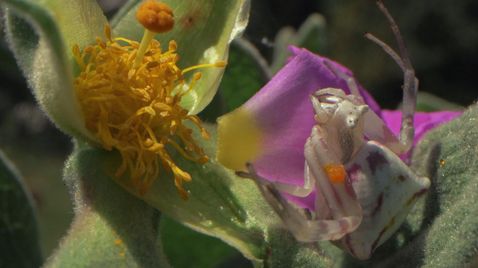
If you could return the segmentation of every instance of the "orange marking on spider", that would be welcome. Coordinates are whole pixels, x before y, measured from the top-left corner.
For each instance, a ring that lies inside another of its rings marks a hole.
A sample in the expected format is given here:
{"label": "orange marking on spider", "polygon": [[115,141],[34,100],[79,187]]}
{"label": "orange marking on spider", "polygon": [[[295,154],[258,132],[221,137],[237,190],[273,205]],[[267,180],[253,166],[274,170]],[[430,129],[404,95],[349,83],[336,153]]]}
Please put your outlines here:
{"label": "orange marking on spider", "polygon": [[327,175],[329,179],[332,183],[344,183],[346,176],[346,172],[344,166],[340,164],[328,164],[324,166],[324,170]]}

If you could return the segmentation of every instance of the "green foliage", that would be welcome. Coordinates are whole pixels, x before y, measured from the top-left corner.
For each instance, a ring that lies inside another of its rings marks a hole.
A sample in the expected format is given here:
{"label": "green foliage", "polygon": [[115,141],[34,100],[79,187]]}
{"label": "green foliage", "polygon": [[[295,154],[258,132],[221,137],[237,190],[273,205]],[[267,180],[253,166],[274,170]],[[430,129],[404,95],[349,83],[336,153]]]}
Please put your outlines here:
{"label": "green foliage", "polygon": [[73,196],[75,205],[75,217],[69,231],[54,254],[48,260],[45,267],[169,267],[158,240],[159,212],[145,203],[126,192],[112,180],[106,177],[97,176],[95,169],[84,169],[95,164],[93,159],[83,159],[79,160],[74,153],[67,162],[65,172],[65,180]]}
{"label": "green foliage", "polygon": [[0,247],[0,267],[37,267],[41,264],[42,258],[38,240],[37,223],[31,197],[24,187],[22,179],[11,163],[6,158],[0,150]]}
{"label": "green foliage", "polygon": [[426,267],[456,267],[465,266],[478,257],[478,208],[476,204],[478,200],[478,130],[477,126],[478,120],[478,105],[473,105],[458,119],[431,132],[420,144],[414,157],[414,161],[419,173],[429,177],[432,182],[432,188],[425,201],[425,210],[423,221],[425,236],[423,241],[418,240],[410,246],[422,246],[420,263]]}
{"label": "green foliage", "polygon": [[215,122],[217,117],[233,110],[241,105],[256,93],[271,77],[271,73],[268,64],[255,47],[245,39],[241,39],[234,40],[230,47],[229,60],[218,92],[213,101],[200,115],[205,121]]}
{"label": "green foliage", "polygon": [[226,112],[231,111],[240,106],[256,93],[271,77],[271,74],[265,60],[261,56],[257,49],[245,39],[238,39],[232,44],[230,54],[229,65],[226,71],[220,87],[220,92],[226,107]]}
{"label": "green foliage", "polygon": [[[188,200],[182,200],[176,189],[171,174],[162,174],[153,184],[150,190],[143,195],[139,195],[135,189],[129,186],[129,178],[116,178],[114,174],[121,160],[117,152],[109,152],[84,145],[76,149],[68,164],[76,163],[79,171],[88,172],[88,177],[103,179],[115,180],[132,193],[169,217],[197,231],[220,239],[238,250],[258,267],[288,267],[280,265],[285,264],[303,267],[327,267],[341,258],[341,251],[327,243],[324,248],[319,249],[316,245],[299,243],[281,227],[281,221],[265,201],[254,183],[250,180],[239,177],[229,170],[221,166],[214,160],[215,142],[216,137],[214,127],[209,125],[208,130],[212,136],[210,141],[204,142],[202,146],[211,159],[209,163],[201,166],[180,157],[175,157],[177,165],[191,174],[193,180],[184,185],[190,195]],[[197,254],[207,254],[207,264],[213,263],[212,254],[214,248],[223,254],[229,254],[217,245],[213,247],[213,242],[183,229],[177,233],[162,234],[162,238],[166,246],[166,253],[171,257],[181,256],[180,247],[184,249],[183,258],[191,258]],[[194,253],[186,250],[195,248],[194,244],[184,245],[186,238],[180,238],[187,235],[188,244],[196,239],[202,240],[201,244],[208,252],[201,251]],[[188,260],[175,260],[174,263],[180,267],[192,265]],[[167,221],[162,229],[167,232]],[[206,261],[198,258],[197,263]],[[86,192],[83,188],[79,193]],[[78,177],[85,177],[79,173]]]}
{"label": "green foliage", "polygon": [[323,53],[326,48],[326,26],[324,18],[319,14],[311,14],[304,22],[297,31],[290,27],[285,27],[276,34],[273,61],[271,65],[271,71],[275,73],[284,66],[290,54],[288,47],[292,45],[307,49],[315,53],[319,52]]}
{"label": "green foliage", "polygon": [[118,179],[114,175],[121,161],[119,154],[115,151],[110,152],[85,145],[76,149],[71,161],[75,163],[85,171],[89,171],[92,178],[108,178],[119,183],[133,194],[170,217],[200,232],[217,237],[236,248],[248,258],[258,260],[262,259],[262,249],[264,242],[264,228],[270,225],[278,223],[278,219],[263,199],[255,184],[249,180],[238,177],[232,172],[220,165],[214,160],[215,144],[215,133],[214,128],[210,127],[208,129],[212,137],[209,141],[203,143],[202,146],[211,159],[206,165],[200,165],[185,159],[178,155],[173,155],[176,163],[179,167],[190,173],[193,180],[184,185],[190,194],[189,200],[183,200],[177,191],[171,174],[162,173],[145,194],[139,195],[136,189],[130,185],[130,178],[126,177]]}
{"label": "green foliage", "polygon": [[[5,13],[5,25],[7,39],[20,67],[23,71],[34,94],[39,103],[58,126],[68,133],[79,136],[86,134],[78,130],[83,128],[73,90],[72,65],[68,55],[69,49],[67,45],[76,41],[84,45],[89,38],[94,38],[93,32],[88,34],[89,28],[77,16],[85,11],[85,18],[91,19],[92,22],[97,21],[90,11],[84,9],[90,5],[68,5],[69,1],[65,1],[66,9],[59,5],[63,20],[56,21],[48,9],[54,1],[10,0],[6,0],[1,3]],[[73,42],[65,42],[61,32],[66,33],[71,23],[64,19],[75,20],[76,31],[69,31]]]}
{"label": "green foliage", "polygon": [[436,96],[432,94],[425,92],[418,92],[417,97],[417,111],[429,112],[440,111],[460,111],[464,110],[464,107]]}
{"label": "green foliage", "polygon": [[318,247],[317,244],[311,243],[307,244],[303,243],[298,243],[290,233],[282,229],[277,229],[271,228],[269,234],[269,241],[268,256],[265,262],[265,267],[321,267],[332,267],[334,260],[329,256],[325,254],[323,250]]}
{"label": "green foliage", "polygon": [[161,238],[165,253],[168,257],[172,266],[176,268],[203,267],[216,267],[221,263],[226,261],[231,258],[238,256],[239,252],[238,252],[218,239],[196,232],[171,219],[166,216],[162,216],[160,226]]}

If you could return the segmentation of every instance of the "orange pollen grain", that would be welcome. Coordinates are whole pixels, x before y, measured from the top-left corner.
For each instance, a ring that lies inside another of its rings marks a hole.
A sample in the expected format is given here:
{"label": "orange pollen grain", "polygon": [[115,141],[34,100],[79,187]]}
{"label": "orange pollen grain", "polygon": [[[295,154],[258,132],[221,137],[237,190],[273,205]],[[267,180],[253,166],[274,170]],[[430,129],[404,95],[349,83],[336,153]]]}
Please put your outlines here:
{"label": "orange pollen grain", "polygon": [[344,166],[340,164],[329,164],[324,166],[324,170],[327,175],[329,179],[332,183],[343,183],[345,180],[346,176],[346,172]]}
{"label": "orange pollen grain", "polygon": [[444,159],[440,159],[439,163],[440,167],[444,167],[446,162]]}
{"label": "orange pollen grain", "polygon": [[166,4],[153,0],[148,0],[143,3],[139,8],[136,14],[137,20],[147,29],[153,32],[157,33],[161,33],[169,31],[173,28],[174,24],[174,18],[172,9]]}

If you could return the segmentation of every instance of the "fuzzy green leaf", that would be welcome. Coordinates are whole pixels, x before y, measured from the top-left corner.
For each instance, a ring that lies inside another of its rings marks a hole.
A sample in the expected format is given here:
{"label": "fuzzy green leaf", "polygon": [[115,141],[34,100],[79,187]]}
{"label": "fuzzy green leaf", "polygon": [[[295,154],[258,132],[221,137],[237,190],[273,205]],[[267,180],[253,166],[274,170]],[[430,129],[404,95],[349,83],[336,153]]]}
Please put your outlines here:
{"label": "fuzzy green leaf", "polygon": [[46,9],[51,14],[62,37],[69,59],[71,59],[71,48],[76,44],[83,47],[94,42],[96,38],[104,35],[104,27],[108,22],[97,2],[93,0],[39,0],[38,3]]}
{"label": "fuzzy green leaf", "polygon": [[[420,143],[414,156],[414,164],[417,168],[419,173],[430,177],[432,184],[431,190],[427,197],[425,204],[425,213],[423,217],[424,238],[422,250],[420,254],[422,258],[421,263],[424,267],[461,267],[465,266],[478,257],[478,208],[476,204],[478,200],[478,130],[477,126],[478,120],[478,105],[473,105],[459,118],[433,131]],[[421,243],[418,238],[416,243]]]}
{"label": "fuzzy green leaf", "polygon": [[[219,60],[227,60],[229,43],[236,37],[241,34],[248,22],[250,0],[185,0],[181,1],[169,0],[162,1],[171,6],[175,15],[175,26],[171,32],[156,35],[156,39],[165,44],[172,40],[176,40],[178,47],[178,53],[181,57],[179,64],[182,68],[204,63],[213,63]],[[202,78],[198,81],[192,94],[185,96],[183,104],[193,114],[200,112],[211,101],[215,94],[224,71],[224,68],[209,68],[201,70]],[[125,10],[120,10],[121,18],[115,18],[114,34],[134,40],[140,40],[144,30],[141,25],[136,22],[135,15],[137,7],[134,1],[130,1]]]}
{"label": "fuzzy green leaf", "polygon": [[38,238],[37,223],[30,194],[26,191],[21,178],[13,166],[5,157],[0,150],[0,247],[0,267],[37,267],[41,264],[42,258]]}
{"label": "fuzzy green leaf", "polygon": [[172,266],[176,268],[203,267],[214,267],[230,258],[237,256],[238,252],[218,239],[196,232],[171,219],[166,216],[162,216],[160,226],[161,238],[165,253],[168,257]]}
{"label": "fuzzy green leaf", "polygon": [[46,267],[169,267],[158,240],[159,212],[144,202],[131,195],[107,177],[96,176],[96,169],[85,169],[81,167],[95,165],[92,159],[77,158],[77,154],[73,154],[69,159],[66,164],[64,177],[75,203],[75,217],[67,235],[63,239],[55,253],[48,260]]}
{"label": "fuzzy green leaf", "polygon": [[[288,232],[282,229],[277,229],[271,228],[269,231],[269,254],[266,260],[265,267],[315,267],[319,268],[332,267],[335,261],[332,257],[316,244],[312,243],[305,244],[297,242],[293,236]],[[334,250],[340,252],[336,247]]]}
{"label": "fuzzy green leaf", "polygon": [[209,163],[202,165],[197,164],[183,158],[179,155],[172,156],[179,167],[191,174],[193,180],[184,185],[190,194],[189,200],[183,200],[177,191],[171,174],[162,173],[145,195],[138,195],[136,188],[132,188],[129,177],[118,178],[114,175],[121,162],[119,154],[115,151],[110,152],[83,145],[81,149],[77,149],[72,161],[78,163],[79,169],[90,172],[92,178],[108,178],[119,183],[129,191],[170,217],[200,232],[217,237],[236,248],[248,258],[258,260],[262,259],[264,242],[265,227],[279,223],[277,218],[262,197],[256,186],[252,181],[238,177],[234,173],[218,164],[214,159],[214,152],[215,130],[210,126],[209,131],[212,136],[211,140],[202,144],[205,151],[210,157]]}
{"label": "fuzzy green leaf", "polygon": [[96,36],[100,36],[106,21],[99,7],[95,1],[87,0],[78,1],[74,0],[43,0],[39,1],[27,0],[5,0],[1,3],[4,8],[7,38],[11,48],[36,98],[41,106],[57,125],[61,129],[67,133],[75,136],[90,137],[89,132],[85,129],[73,88],[73,63],[71,49],[74,43],[82,46],[93,42]]}
{"label": "fuzzy green leaf", "polygon": [[[132,188],[128,177],[116,178],[114,174],[121,162],[119,154],[113,151],[109,152],[84,145],[76,149],[71,161],[78,164],[78,171],[84,170],[88,172],[90,178],[109,178],[116,181],[139,198],[144,200],[150,205],[158,209],[164,214],[199,232],[216,237],[239,250],[245,257],[253,261],[257,267],[269,267],[268,265],[290,264],[305,265],[305,267],[318,267],[332,263],[332,259],[323,252],[314,246],[299,243],[281,227],[281,222],[262,196],[254,183],[250,180],[239,177],[229,170],[220,165],[214,160],[216,134],[213,126],[208,126],[208,130],[212,137],[210,141],[201,143],[206,153],[211,158],[210,162],[204,165],[195,164],[177,155],[173,156],[177,165],[192,175],[192,181],[183,184],[189,193],[189,200],[183,200],[178,193],[171,175],[162,173],[145,194],[139,195],[136,189]],[[336,255],[338,250],[331,247],[331,252]],[[195,132],[196,138],[200,134]]]}

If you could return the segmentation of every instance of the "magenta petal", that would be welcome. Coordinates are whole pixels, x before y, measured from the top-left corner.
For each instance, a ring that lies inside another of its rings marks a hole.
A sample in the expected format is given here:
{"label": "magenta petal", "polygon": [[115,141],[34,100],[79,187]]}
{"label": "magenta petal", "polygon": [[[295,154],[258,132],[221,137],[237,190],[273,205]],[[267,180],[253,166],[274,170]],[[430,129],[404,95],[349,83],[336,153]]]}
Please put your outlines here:
{"label": "magenta petal", "polygon": [[[441,111],[437,112],[419,112],[415,113],[414,119],[415,135],[414,142],[414,146],[421,139],[426,132],[461,115],[463,113],[459,111]],[[386,124],[392,131],[398,137],[400,131],[402,111],[398,111],[382,110],[382,117]]]}
{"label": "magenta petal", "polygon": [[305,197],[298,197],[290,194],[284,193],[283,194],[287,200],[302,208],[305,208],[310,210],[311,211],[315,211],[316,193],[315,191]]}
{"label": "magenta petal", "polygon": [[[269,180],[295,185],[303,185],[304,162],[304,146],[314,124],[314,114],[309,96],[316,91],[323,88],[330,87],[343,89],[347,93],[351,93],[345,81],[334,74],[325,63],[325,62],[342,72],[352,76],[352,72],[335,62],[300,48],[292,48],[293,55],[288,63],[257,94],[244,104],[244,108],[252,113],[260,126],[264,134],[263,155],[253,163],[258,175]],[[376,113],[380,114],[379,106],[361,86],[359,89],[366,102]]]}

